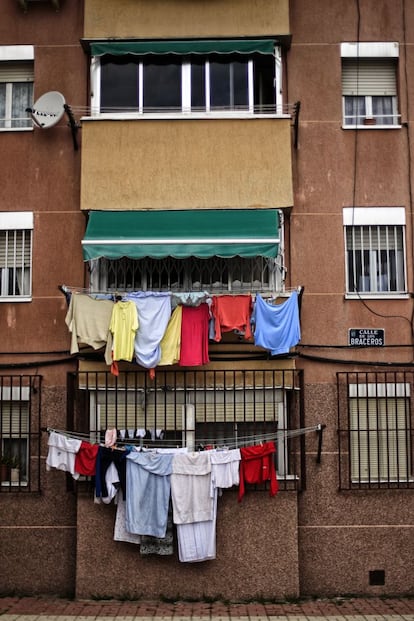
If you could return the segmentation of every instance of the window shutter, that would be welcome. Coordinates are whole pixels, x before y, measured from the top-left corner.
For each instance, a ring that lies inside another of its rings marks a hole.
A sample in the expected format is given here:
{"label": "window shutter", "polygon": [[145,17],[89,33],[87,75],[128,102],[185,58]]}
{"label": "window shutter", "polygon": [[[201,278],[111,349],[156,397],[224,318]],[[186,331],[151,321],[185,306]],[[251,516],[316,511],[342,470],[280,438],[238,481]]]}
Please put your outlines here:
{"label": "window shutter", "polygon": [[350,422],[351,476],[353,481],[406,480],[410,471],[409,456],[409,441],[407,427],[406,403],[404,398],[380,399],[369,398],[371,399],[350,399]]}
{"label": "window shutter", "polygon": [[3,438],[18,438],[29,433],[29,412],[28,403],[11,402],[3,401],[0,406],[1,430],[1,434]]}
{"label": "window shutter", "polygon": [[372,59],[360,58],[358,59],[343,59],[342,64],[342,92],[344,96],[396,96],[397,92],[396,77],[396,64],[394,59]]}
{"label": "window shutter", "polygon": [[403,250],[403,231],[401,226],[372,226],[354,227],[348,226],[346,231],[347,239],[347,247],[348,251],[357,250]]}
{"label": "window shutter", "polygon": [[271,391],[256,390],[249,392],[239,393],[215,391],[197,395],[197,401],[195,410],[197,423],[232,422],[270,422],[277,421],[278,415],[278,402]]}
{"label": "window shutter", "polygon": [[34,66],[32,62],[0,62],[0,83],[13,82],[34,82]]}
{"label": "window shutter", "polygon": [[15,231],[0,231],[0,268],[20,268],[30,266],[31,252],[31,231],[27,230],[19,230]]}
{"label": "window shutter", "polygon": [[116,405],[115,403],[107,403],[99,405],[100,417],[100,428],[132,429],[136,432],[137,429],[158,429],[173,430],[182,428],[182,403],[170,403],[168,396],[165,404],[165,395],[157,394],[157,400],[156,405],[150,395],[145,410],[140,405],[133,403],[126,404],[120,402]]}

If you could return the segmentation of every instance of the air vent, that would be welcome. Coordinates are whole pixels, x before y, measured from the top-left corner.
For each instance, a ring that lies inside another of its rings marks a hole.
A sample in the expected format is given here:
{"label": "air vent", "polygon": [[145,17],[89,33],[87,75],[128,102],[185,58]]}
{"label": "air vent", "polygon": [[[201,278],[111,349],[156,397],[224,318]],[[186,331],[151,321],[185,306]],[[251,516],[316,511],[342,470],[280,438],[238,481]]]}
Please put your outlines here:
{"label": "air vent", "polygon": [[30,5],[31,4],[37,2],[48,2],[57,12],[60,8],[60,6],[61,0],[17,0],[19,5],[25,11],[23,12],[27,12]]}

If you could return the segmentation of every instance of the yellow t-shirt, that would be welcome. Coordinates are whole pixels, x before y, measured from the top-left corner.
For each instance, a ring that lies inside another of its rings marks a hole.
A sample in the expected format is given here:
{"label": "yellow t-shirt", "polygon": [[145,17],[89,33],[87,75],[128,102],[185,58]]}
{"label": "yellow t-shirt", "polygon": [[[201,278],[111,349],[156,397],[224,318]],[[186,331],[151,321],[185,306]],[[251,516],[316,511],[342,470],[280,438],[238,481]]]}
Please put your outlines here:
{"label": "yellow t-shirt", "polygon": [[114,361],[121,360],[131,361],[134,354],[134,343],[136,332],[139,326],[137,310],[135,303],[131,301],[119,301],[113,307],[110,325],[110,330],[113,335],[113,344],[112,348]]}

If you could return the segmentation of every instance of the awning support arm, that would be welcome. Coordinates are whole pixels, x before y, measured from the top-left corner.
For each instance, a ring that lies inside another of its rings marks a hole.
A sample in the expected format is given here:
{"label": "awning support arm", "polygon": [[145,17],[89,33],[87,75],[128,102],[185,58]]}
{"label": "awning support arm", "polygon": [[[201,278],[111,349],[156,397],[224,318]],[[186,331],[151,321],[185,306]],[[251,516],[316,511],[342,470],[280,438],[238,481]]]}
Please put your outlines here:
{"label": "awning support arm", "polygon": [[69,125],[71,129],[72,136],[74,148],[75,151],[77,151],[79,147],[78,148],[77,136],[77,132],[80,127],[80,125],[76,122],[72,111],[69,105],[68,104],[64,104],[64,108],[69,120]]}

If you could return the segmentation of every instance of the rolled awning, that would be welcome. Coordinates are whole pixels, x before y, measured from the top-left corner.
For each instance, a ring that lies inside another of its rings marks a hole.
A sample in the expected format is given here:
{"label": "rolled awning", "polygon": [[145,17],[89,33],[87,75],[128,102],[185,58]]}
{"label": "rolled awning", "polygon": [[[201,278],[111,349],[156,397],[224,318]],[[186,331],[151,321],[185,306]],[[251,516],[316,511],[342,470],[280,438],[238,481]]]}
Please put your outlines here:
{"label": "rolled awning", "polygon": [[90,45],[91,56],[101,56],[106,55],[119,56],[129,54],[136,55],[159,54],[177,54],[182,55],[195,54],[228,53],[250,54],[254,53],[269,54],[273,54],[276,42],[274,39],[212,39],[208,40],[162,40],[140,41],[115,41],[93,42]]}
{"label": "rolled awning", "polygon": [[146,257],[163,258],[170,256],[177,258],[197,257],[206,258],[217,256],[225,258],[240,256],[245,258],[259,256],[274,258],[278,255],[279,241],[279,215],[277,209],[239,210],[194,210],[172,211],[94,211],[90,212],[85,236],[82,242],[84,261],[101,258],[116,259],[123,257],[138,259]]}

